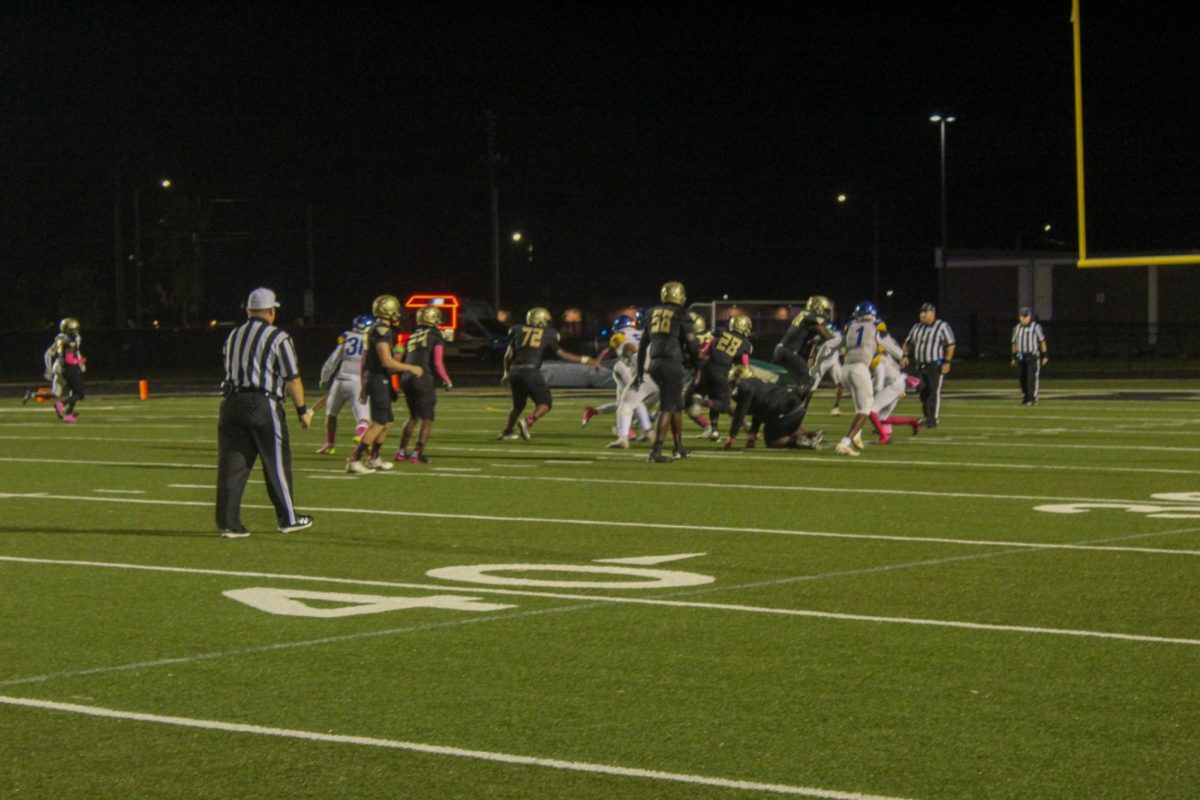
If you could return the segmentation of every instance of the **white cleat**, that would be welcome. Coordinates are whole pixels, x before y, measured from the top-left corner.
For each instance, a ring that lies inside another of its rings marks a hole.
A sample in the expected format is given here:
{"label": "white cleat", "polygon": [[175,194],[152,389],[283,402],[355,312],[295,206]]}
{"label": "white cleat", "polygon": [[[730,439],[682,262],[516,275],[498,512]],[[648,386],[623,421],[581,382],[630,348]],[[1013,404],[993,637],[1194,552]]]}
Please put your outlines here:
{"label": "white cleat", "polygon": [[356,474],[372,474],[373,471],[367,464],[360,460],[350,460],[347,462],[346,469],[347,473]]}
{"label": "white cleat", "polygon": [[371,458],[366,461],[366,465],[370,470],[387,471],[393,469],[395,465],[390,461],[386,461],[377,457],[375,458]]}
{"label": "white cleat", "polygon": [[711,426],[709,426],[704,428],[702,432],[695,435],[694,438],[701,439],[712,439],[716,435],[713,430]]}
{"label": "white cleat", "polygon": [[630,449],[629,439],[622,437],[620,437],[615,440],[605,445],[606,448],[611,449]]}
{"label": "white cleat", "polygon": [[840,408],[835,406],[829,412],[830,416],[841,416],[842,414]]}
{"label": "white cleat", "polygon": [[854,449],[854,448],[843,443],[839,443],[835,449],[835,453],[842,455],[857,457],[857,456],[861,455],[859,451]]}
{"label": "white cleat", "polygon": [[521,439],[528,442],[531,438],[530,428],[528,424],[524,419],[520,419],[517,423],[518,431]]}
{"label": "white cleat", "polygon": [[863,442],[861,431],[858,431],[852,438],[852,442],[857,449],[861,451],[864,447],[864,440]]}

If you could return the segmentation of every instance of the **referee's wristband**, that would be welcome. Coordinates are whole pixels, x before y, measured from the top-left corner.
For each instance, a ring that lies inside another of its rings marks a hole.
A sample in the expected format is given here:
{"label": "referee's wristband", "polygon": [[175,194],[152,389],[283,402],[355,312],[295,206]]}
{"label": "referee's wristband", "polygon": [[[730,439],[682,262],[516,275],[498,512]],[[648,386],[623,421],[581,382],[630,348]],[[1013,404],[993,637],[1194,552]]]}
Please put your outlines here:
{"label": "referee's wristband", "polygon": [[303,419],[308,412],[308,408],[307,405],[302,405],[296,407],[298,418]]}

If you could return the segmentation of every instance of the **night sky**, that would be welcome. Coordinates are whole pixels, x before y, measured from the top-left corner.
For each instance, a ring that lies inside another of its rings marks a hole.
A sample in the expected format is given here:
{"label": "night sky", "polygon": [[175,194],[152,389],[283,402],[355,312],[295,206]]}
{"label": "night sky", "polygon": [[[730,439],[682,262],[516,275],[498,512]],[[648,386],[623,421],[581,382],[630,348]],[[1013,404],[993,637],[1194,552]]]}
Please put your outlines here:
{"label": "night sky", "polygon": [[[307,214],[312,210],[317,320],[338,321],[361,312],[376,294],[444,290],[488,300],[491,286],[487,113],[495,123],[504,306],[649,303],[664,280],[682,279],[693,299],[802,297],[820,291],[848,304],[870,295],[874,207],[878,208],[882,284],[906,304],[928,298],[934,289],[933,253],[940,239],[938,111],[958,117],[946,132],[950,247],[1043,249],[1075,246],[1075,174],[1070,1],[1007,4],[812,2],[770,12],[741,5],[712,11],[686,5],[517,4],[366,5],[286,12],[274,4],[235,10],[159,4],[88,11],[50,6],[8,11],[0,36],[0,261],[6,280],[0,326],[11,330],[71,312],[98,326],[115,322],[114,209],[119,199],[124,258],[133,252],[133,186],[141,186],[145,290],[163,303],[153,311],[169,318],[189,301],[197,315],[231,318],[249,287],[270,284],[297,313],[308,278]],[[1200,14],[1082,2],[1090,253],[1200,248],[1200,156],[1196,124],[1200,86],[1190,62]],[[181,301],[179,272],[197,257],[201,294]],[[513,230],[522,230],[533,254],[509,241]],[[161,176],[175,182],[168,194],[154,187]]]}

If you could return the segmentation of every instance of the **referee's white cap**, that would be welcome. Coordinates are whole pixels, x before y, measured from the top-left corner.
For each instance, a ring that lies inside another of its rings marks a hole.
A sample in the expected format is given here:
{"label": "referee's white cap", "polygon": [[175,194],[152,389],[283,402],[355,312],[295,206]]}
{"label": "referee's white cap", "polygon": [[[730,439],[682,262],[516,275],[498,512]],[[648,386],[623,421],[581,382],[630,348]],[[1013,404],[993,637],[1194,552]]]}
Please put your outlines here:
{"label": "referee's white cap", "polygon": [[274,291],[265,287],[261,287],[253,290],[249,295],[246,305],[247,310],[264,310],[279,307]]}

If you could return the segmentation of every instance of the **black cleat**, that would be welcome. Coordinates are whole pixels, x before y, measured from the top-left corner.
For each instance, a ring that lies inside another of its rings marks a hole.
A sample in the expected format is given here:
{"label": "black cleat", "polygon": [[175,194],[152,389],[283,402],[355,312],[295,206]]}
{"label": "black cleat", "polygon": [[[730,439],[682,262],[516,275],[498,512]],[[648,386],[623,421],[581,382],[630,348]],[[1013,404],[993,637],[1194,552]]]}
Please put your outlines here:
{"label": "black cleat", "polygon": [[672,455],[673,459],[685,459],[691,456],[691,451],[682,446],[674,448]]}
{"label": "black cleat", "polygon": [[673,463],[674,459],[661,453],[661,451],[653,451],[647,456],[647,461],[651,463]]}

